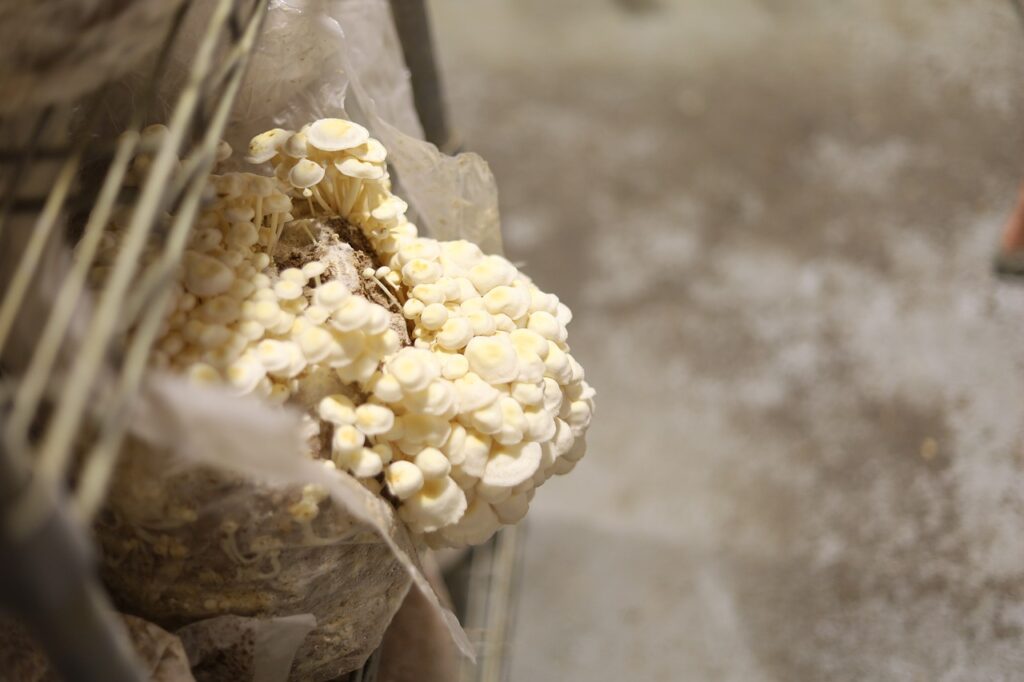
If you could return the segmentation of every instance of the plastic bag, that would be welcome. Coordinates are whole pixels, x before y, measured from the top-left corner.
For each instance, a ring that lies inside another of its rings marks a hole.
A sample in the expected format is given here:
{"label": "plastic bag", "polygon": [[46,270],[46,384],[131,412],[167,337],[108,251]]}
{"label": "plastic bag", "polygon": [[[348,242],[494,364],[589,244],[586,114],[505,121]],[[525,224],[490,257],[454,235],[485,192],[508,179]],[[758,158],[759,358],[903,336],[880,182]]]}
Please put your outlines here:
{"label": "plastic bag", "polygon": [[[293,129],[318,118],[339,116],[361,122],[389,149],[389,162],[397,173],[398,192],[414,210],[425,233],[438,239],[466,239],[478,243],[485,252],[498,253],[502,250],[495,180],[486,162],[474,152],[450,157],[425,140],[414,106],[410,81],[386,0],[273,0],[227,127],[226,140],[235,150],[244,150],[252,136],[274,127]],[[186,35],[175,54],[180,66],[187,64],[192,49]],[[192,18],[193,35],[197,35],[203,19],[199,13]],[[169,79],[168,86],[177,87],[178,80]]]}
{"label": "plastic bag", "polygon": [[[391,506],[347,475],[325,468],[304,451],[298,414],[198,387],[172,377],[151,375],[131,425],[135,439],[126,452],[98,532],[104,548],[104,575],[122,607],[170,627],[202,623],[230,614],[243,617],[209,629],[195,628],[191,642],[199,649],[223,639],[225,630],[250,631],[254,620],[269,622],[285,617],[312,615],[317,623],[298,650],[276,656],[296,655],[291,675],[305,679],[328,679],[358,666],[377,644],[412,580],[466,656],[472,649],[453,614],[441,605],[419,568],[417,552]],[[224,136],[235,150],[245,150],[250,136],[272,127],[296,128],[317,117],[344,116],[362,120],[389,149],[389,160],[422,225],[439,238],[471,238],[490,251],[500,248],[496,190],[488,166],[477,155],[446,156],[421,139],[407,74],[386,2],[379,0],[284,2],[270,2],[264,30]],[[184,28],[163,84],[164,102],[173,102],[208,8],[199,5]],[[311,484],[324,493],[315,522],[303,530],[287,513]]]}

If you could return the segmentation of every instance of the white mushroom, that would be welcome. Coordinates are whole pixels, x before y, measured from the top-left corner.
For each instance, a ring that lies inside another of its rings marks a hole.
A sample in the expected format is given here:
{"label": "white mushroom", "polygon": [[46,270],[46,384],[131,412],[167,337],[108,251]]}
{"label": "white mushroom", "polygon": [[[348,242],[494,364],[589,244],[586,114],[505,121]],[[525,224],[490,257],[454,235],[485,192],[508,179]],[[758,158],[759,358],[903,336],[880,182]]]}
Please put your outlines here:
{"label": "white mushroom", "polygon": [[375,163],[382,163],[386,160],[387,154],[385,147],[376,139],[369,138],[363,144],[348,149],[348,153],[360,160]]}
{"label": "white mushroom", "polygon": [[499,396],[499,391],[472,371],[457,379],[453,383],[459,397],[460,410],[464,412],[471,412],[488,406],[495,402]]}
{"label": "white mushroom", "polygon": [[358,478],[371,478],[380,474],[383,469],[383,463],[381,458],[374,450],[364,447],[358,452],[348,458],[349,468],[353,475]]}
{"label": "white mushroom", "polygon": [[392,427],[394,423],[394,413],[386,407],[369,403],[358,406],[355,411],[356,419],[355,425],[365,434],[371,436],[382,434],[388,432]]}
{"label": "white mushroom", "polygon": [[512,382],[516,379],[518,372],[518,358],[515,348],[506,335],[488,337],[475,337],[466,346],[465,355],[469,363],[470,370],[491,384],[500,384]]}
{"label": "white mushroom", "polygon": [[325,118],[316,121],[310,125],[306,131],[306,137],[311,144],[318,149],[330,152],[351,149],[369,142],[369,133],[365,128],[353,122],[336,118]]}
{"label": "white mushroom", "polygon": [[341,174],[345,176],[362,180],[378,180],[384,177],[385,171],[383,167],[376,164],[364,162],[352,157],[348,157],[340,161],[335,161],[334,166]]}
{"label": "white mushroom", "polygon": [[450,477],[426,480],[421,490],[405,500],[399,511],[402,518],[420,532],[431,532],[455,523],[460,519],[468,506],[464,492],[459,487]]}
{"label": "white mushroom", "polygon": [[346,424],[335,428],[332,440],[332,451],[336,463],[340,466],[347,466],[348,458],[355,453],[359,452],[363,447],[365,440],[365,435],[352,425]]}
{"label": "white mushroom", "polygon": [[355,424],[357,417],[354,404],[347,396],[337,394],[325,397],[318,403],[318,413],[321,419],[332,423],[336,425]]}
{"label": "white mushroom", "polygon": [[491,454],[486,466],[481,480],[489,485],[496,486],[514,487],[533,476],[539,466],[541,458],[541,448],[539,444],[531,442],[524,442],[518,444],[505,446],[495,449]]}
{"label": "white mushroom", "polygon": [[184,284],[189,291],[198,296],[208,297],[227,292],[235,278],[235,272],[214,257],[192,251],[187,251],[184,256]]}
{"label": "white mushroom", "polygon": [[477,496],[468,506],[463,515],[456,524],[444,528],[439,531],[448,544],[455,546],[480,544],[490,538],[501,524],[491,505]]}
{"label": "white mushroom", "polygon": [[277,154],[279,149],[288,139],[291,135],[291,132],[280,128],[275,128],[258,135],[252,138],[249,144],[246,160],[252,163],[262,163],[267,161]]}
{"label": "white mushroom", "polygon": [[352,295],[343,283],[334,280],[317,287],[314,293],[314,301],[319,305],[329,310],[335,310]]}
{"label": "white mushroom", "polygon": [[529,499],[526,493],[522,493],[513,495],[502,501],[493,505],[493,509],[501,523],[506,524],[513,524],[517,523],[526,515],[529,505]]}
{"label": "white mushroom", "polygon": [[385,474],[386,485],[392,494],[400,500],[405,500],[423,488],[424,480],[422,472],[416,465],[408,461],[400,460],[393,462],[387,466]]}
{"label": "white mushroom", "polygon": [[439,364],[430,352],[423,349],[407,347],[402,349],[386,363],[387,370],[406,391],[417,391],[425,389],[429,384],[440,376],[440,369]]}
{"label": "white mushroom", "polygon": [[309,159],[302,159],[292,167],[289,173],[289,181],[293,187],[303,189],[311,187],[318,183],[323,179],[325,172],[324,167]]}
{"label": "white mushroom", "polygon": [[511,284],[516,274],[515,268],[505,259],[499,256],[487,256],[471,268],[468,273],[468,278],[482,295],[499,286]]}
{"label": "white mushroom", "polygon": [[431,479],[447,476],[451,470],[451,464],[447,458],[439,449],[428,447],[420,451],[415,457],[414,462],[419,469],[423,472],[424,478]]}
{"label": "white mushroom", "polygon": [[292,134],[286,141],[280,149],[288,156],[297,159],[305,159],[309,153],[308,149],[306,136],[302,131]]}

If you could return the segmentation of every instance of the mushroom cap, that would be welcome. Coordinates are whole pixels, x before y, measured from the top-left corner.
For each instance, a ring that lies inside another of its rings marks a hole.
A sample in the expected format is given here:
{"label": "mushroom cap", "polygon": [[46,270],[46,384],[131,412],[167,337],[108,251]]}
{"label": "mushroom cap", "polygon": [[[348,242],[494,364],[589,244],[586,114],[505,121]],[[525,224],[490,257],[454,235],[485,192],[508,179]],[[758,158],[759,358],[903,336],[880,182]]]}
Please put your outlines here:
{"label": "mushroom cap", "polygon": [[420,491],[406,499],[400,509],[400,513],[403,518],[421,532],[431,532],[455,523],[460,519],[468,506],[464,492],[449,476],[427,480]]}
{"label": "mushroom cap", "polygon": [[331,313],[330,322],[331,326],[342,332],[349,332],[360,328],[369,319],[371,304],[364,298],[360,296],[349,296]]}
{"label": "mushroom cap", "polygon": [[475,493],[481,498],[493,504],[506,500],[512,495],[512,488],[507,486],[499,485],[490,485],[483,481],[479,481],[474,488]]}
{"label": "mushroom cap", "polygon": [[483,476],[489,457],[492,441],[488,436],[471,431],[467,431],[466,439],[463,445],[463,455],[464,459],[461,465],[463,471],[468,474],[479,478]]}
{"label": "mushroom cap", "polygon": [[349,467],[353,475],[358,478],[371,478],[380,474],[383,469],[383,463],[381,458],[378,453],[371,449],[365,447],[349,458]]}
{"label": "mushroom cap", "polygon": [[317,304],[329,310],[335,310],[351,296],[351,293],[343,283],[334,279],[317,287],[314,292],[314,299]]}
{"label": "mushroom cap", "polygon": [[324,118],[316,121],[307,127],[306,134],[308,141],[316,148],[325,151],[339,151],[358,147],[369,141],[369,133],[367,129],[356,123],[342,119],[334,118]]}
{"label": "mushroom cap", "polygon": [[484,255],[479,246],[472,242],[464,240],[441,242],[441,259],[447,270],[460,270],[466,272],[482,260]]}
{"label": "mushroom cap", "polygon": [[506,524],[514,524],[521,520],[527,513],[529,505],[529,500],[526,493],[520,493],[511,496],[504,500],[493,505],[493,509],[501,523]]}
{"label": "mushroom cap", "polygon": [[318,413],[321,419],[337,425],[354,424],[357,418],[354,404],[347,396],[339,394],[327,396],[320,401],[318,405]]}
{"label": "mushroom cap", "polygon": [[440,365],[429,350],[411,347],[406,347],[401,350],[387,362],[387,370],[399,382],[405,391],[417,391],[425,389],[429,384],[440,376]]}
{"label": "mushroom cap", "polygon": [[394,413],[387,407],[366,402],[355,409],[356,425],[362,432],[369,436],[378,435],[389,432],[394,424]]}
{"label": "mushroom cap", "polygon": [[523,482],[532,477],[539,467],[541,459],[541,445],[530,441],[516,444],[504,446],[497,448],[492,452],[484,470],[481,480],[491,486],[503,486],[511,488]]}
{"label": "mushroom cap", "polygon": [[229,289],[235,278],[233,270],[216,258],[205,254],[193,251],[186,251],[184,258],[184,282],[186,289],[197,296],[206,297],[214,296],[224,293]]}
{"label": "mushroom cap", "polygon": [[280,149],[291,158],[301,159],[307,157],[308,153],[307,136],[301,131],[290,135]]}
{"label": "mushroom cap", "polygon": [[386,148],[377,140],[373,138],[369,138],[363,144],[349,149],[347,152],[359,160],[374,163],[382,163],[386,160],[387,154]]}
{"label": "mushroom cap", "polygon": [[388,465],[385,472],[385,481],[390,492],[401,500],[405,500],[417,492],[423,487],[424,481],[423,475],[419,468],[411,462],[403,460],[399,460]]}
{"label": "mushroom cap", "polygon": [[289,181],[291,185],[297,188],[308,188],[320,182],[326,173],[324,167],[309,159],[302,159],[292,167],[289,173]]}
{"label": "mushroom cap", "polygon": [[519,371],[519,362],[515,347],[506,335],[485,337],[475,337],[466,345],[465,354],[471,370],[487,382],[493,384],[500,384],[509,383],[515,380]]}
{"label": "mushroom cap", "polygon": [[517,272],[514,266],[504,258],[500,256],[491,255],[483,258],[469,270],[468,277],[478,292],[482,295],[499,286],[511,284]]}
{"label": "mushroom cap", "polygon": [[351,455],[358,452],[362,449],[365,442],[365,436],[355,426],[348,424],[335,427],[332,439],[332,451],[335,457],[336,461],[340,458],[346,458]]}
{"label": "mushroom cap", "polygon": [[477,496],[468,506],[463,515],[456,524],[441,529],[440,534],[449,544],[454,546],[479,544],[489,539],[500,526],[500,521],[493,508],[484,500]]}
{"label": "mushroom cap", "polygon": [[423,472],[424,478],[429,479],[441,478],[448,475],[451,470],[451,464],[447,458],[439,449],[428,447],[421,450],[415,457],[414,462],[419,469]]}
{"label": "mushroom cap", "polygon": [[348,157],[342,160],[338,160],[334,161],[335,168],[343,175],[350,177],[366,180],[380,180],[385,174],[384,168],[380,165],[364,162],[352,157]]}
{"label": "mushroom cap", "polygon": [[277,154],[279,149],[291,136],[291,132],[280,128],[274,128],[253,137],[249,143],[247,160],[251,163],[262,163],[267,161]]}

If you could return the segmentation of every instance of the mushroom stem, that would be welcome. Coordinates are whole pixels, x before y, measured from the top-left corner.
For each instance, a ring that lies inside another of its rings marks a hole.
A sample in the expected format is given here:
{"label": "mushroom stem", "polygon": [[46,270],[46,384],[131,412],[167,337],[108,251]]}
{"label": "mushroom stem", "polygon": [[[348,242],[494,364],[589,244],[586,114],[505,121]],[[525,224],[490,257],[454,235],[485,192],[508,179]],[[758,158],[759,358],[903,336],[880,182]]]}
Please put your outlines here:
{"label": "mushroom stem", "polygon": [[344,203],[341,208],[342,217],[348,216],[351,212],[359,196],[362,189],[363,181],[358,178],[351,178],[349,190],[346,194]]}
{"label": "mushroom stem", "polygon": [[272,214],[270,229],[271,229],[271,238],[268,244],[267,254],[271,257],[276,249],[277,241],[279,237],[279,233],[278,229],[279,225],[280,213],[276,212]]}
{"label": "mushroom stem", "polygon": [[369,277],[396,307],[401,308],[401,305],[394,295],[381,281],[376,275]]}
{"label": "mushroom stem", "polygon": [[344,193],[342,181],[342,176],[336,174],[332,182],[333,189],[335,197],[336,207],[335,207],[339,215],[342,215],[343,201]]}
{"label": "mushroom stem", "polygon": [[262,227],[263,217],[263,197],[258,195],[256,198],[255,215],[255,223],[257,230]]}
{"label": "mushroom stem", "polygon": [[324,208],[334,215],[337,209],[337,201],[334,194],[334,186],[333,179],[325,178],[318,186],[321,191],[322,196],[328,205],[328,206]]}
{"label": "mushroom stem", "polygon": [[312,192],[313,196],[323,209],[329,214],[332,212],[332,208],[324,199],[319,189],[316,185],[310,188]]}

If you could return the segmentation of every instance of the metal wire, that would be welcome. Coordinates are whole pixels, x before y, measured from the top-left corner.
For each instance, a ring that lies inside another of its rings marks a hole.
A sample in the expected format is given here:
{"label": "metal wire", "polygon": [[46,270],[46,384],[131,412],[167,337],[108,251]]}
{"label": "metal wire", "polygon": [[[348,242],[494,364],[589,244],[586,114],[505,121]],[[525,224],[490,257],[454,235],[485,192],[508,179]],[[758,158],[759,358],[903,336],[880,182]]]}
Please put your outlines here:
{"label": "metal wire", "polygon": [[[102,92],[80,102],[0,121],[7,148],[0,148],[0,170],[5,171],[0,191],[0,238],[15,244],[9,280],[0,295],[0,352],[25,345],[24,329],[35,328],[23,376],[11,376],[12,366],[0,366],[0,550],[3,557],[0,606],[12,608],[45,647],[60,678],[110,682],[142,679],[121,624],[98,583],[84,530],[103,500],[125,432],[129,405],[136,392],[169,295],[169,279],[180,261],[226,121],[265,14],[265,0],[185,1],[173,18],[138,102],[133,100],[127,126],[117,138],[97,132],[98,119],[106,104]],[[125,181],[140,144],[140,126],[148,120],[186,14],[199,6],[210,13],[190,62],[186,82],[174,99],[166,135],[135,198],[125,191]],[[84,292],[90,270],[96,265],[111,216],[129,200],[131,211],[122,247],[95,302]],[[91,206],[74,255],[61,272],[41,271],[55,247],[64,249],[77,191]],[[84,159],[98,157],[95,167],[106,167],[100,182],[88,186]],[[156,243],[160,257],[148,265],[140,265],[141,250]],[[55,284],[52,301],[32,290],[42,280]],[[161,215],[172,205],[176,214],[164,233]],[[72,144],[66,143],[73,115],[80,132]],[[73,482],[68,471],[74,453],[80,466]],[[126,347],[119,346],[126,327],[135,329]],[[96,436],[91,442],[79,435],[86,423]],[[76,315],[86,320],[84,333],[78,334]],[[138,296],[143,305],[125,306],[130,296]]]}
{"label": "metal wire", "polygon": [[149,269],[156,275],[152,278],[156,288],[151,305],[146,308],[129,346],[116,391],[111,402],[99,441],[86,458],[76,501],[83,518],[90,519],[102,501],[125,431],[128,401],[137,392],[151,347],[158,333],[171,291],[167,285],[181,257],[206,184],[207,175],[214,162],[217,147],[259,30],[265,13],[259,0],[253,0],[250,15],[238,44],[229,57],[232,61],[227,84],[199,146],[193,153],[195,171],[177,211],[161,256]]}

